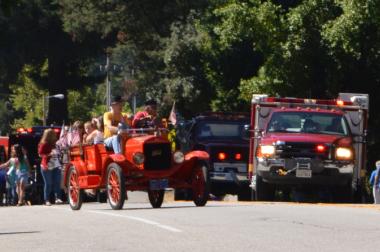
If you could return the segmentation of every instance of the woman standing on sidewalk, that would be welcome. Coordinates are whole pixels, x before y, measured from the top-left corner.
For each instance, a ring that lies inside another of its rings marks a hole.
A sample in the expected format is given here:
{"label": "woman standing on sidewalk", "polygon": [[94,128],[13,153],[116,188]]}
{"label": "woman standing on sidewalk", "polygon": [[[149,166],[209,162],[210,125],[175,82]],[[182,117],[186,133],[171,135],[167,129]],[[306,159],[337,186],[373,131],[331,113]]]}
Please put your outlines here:
{"label": "woman standing on sidewalk", "polygon": [[53,129],[46,129],[40,141],[38,149],[38,153],[42,159],[41,160],[41,173],[43,177],[44,181],[44,195],[45,205],[49,206],[51,205],[50,200],[50,193],[54,190],[56,194],[56,203],[60,203],[63,202],[59,198],[59,192],[55,189],[58,189],[56,185],[60,185],[61,172],[60,168],[50,164],[55,163],[56,155],[54,151],[57,139],[56,134]]}

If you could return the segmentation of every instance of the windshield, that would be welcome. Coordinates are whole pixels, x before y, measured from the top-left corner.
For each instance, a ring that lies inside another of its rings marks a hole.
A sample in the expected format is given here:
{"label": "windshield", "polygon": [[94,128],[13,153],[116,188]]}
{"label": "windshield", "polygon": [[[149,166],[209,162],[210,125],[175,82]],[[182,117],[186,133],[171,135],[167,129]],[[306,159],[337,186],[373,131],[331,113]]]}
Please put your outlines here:
{"label": "windshield", "polygon": [[344,116],[330,113],[302,112],[274,112],[268,126],[268,132],[276,132],[305,133],[321,134],[340,135],[348,135],[349,133],[347,125]]}
{"label": "windshield", "polygon": [[201,122],[196,126],[195,130],[195,134],[197,139],[241,139],[245,138],[245,133],[244,126],[250,122],[238,121],[240,122]]}

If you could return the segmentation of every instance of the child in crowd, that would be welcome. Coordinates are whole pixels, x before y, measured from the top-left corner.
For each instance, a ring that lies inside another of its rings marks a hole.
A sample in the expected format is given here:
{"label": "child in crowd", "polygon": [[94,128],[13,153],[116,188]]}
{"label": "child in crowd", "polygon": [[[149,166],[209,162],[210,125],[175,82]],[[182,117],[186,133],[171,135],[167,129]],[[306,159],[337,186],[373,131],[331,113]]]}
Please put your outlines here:
{"label": "child in crowd", "polygon": [[[11,153],[11,158],[4,164],[0,165],[0,169],[8,168],[7,175],[7,181],[8,193],[10,197],[10,204],[15,204],[17,196],[18,194],[18,206],[24,205],[24,198],[25,184],[27,183],[30,167],[28,162],[20,145],[16,144],[16,145],[12,146]],[[17,189],[17,195],[15,194]]]}
{"label": "child in crowd", "polygon": [[93,122],[89,121],[84,124],[85,134],[83,138],[83,143],[86,144],[94,144],[103,143],[104,139],[103,134],[99,129],[99,121],[94,119]]}

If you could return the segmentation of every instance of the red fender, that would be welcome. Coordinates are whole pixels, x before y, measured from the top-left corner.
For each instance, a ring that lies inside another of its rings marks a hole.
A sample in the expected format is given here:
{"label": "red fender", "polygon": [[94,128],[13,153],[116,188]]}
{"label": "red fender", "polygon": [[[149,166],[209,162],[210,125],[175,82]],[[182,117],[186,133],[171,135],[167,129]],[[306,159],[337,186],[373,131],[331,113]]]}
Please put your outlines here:
{"label": "red fender", "polygon": [[[86,165],[84,161],[82,160],[75,160],[70,162],[72,166],[74,166],[77,171],[79,176],[82,176],[86,174],[87,172]],[[67,172],[68,172],[70,167],[68,167]]]}
{"label": "red fender", "polygon": [[112,160],[113,162],[117,163],[121,163],[126,162],[126,157],[124,155],[120,154],[113,154],[109,156]]}
{"label": "red fender", "polygon": [[195,158],[203,160],[208,160],[209,158],[209,154],[207,152],[203,151],[192,151],[188,153],[185,156],[185,160],[189,160]]}

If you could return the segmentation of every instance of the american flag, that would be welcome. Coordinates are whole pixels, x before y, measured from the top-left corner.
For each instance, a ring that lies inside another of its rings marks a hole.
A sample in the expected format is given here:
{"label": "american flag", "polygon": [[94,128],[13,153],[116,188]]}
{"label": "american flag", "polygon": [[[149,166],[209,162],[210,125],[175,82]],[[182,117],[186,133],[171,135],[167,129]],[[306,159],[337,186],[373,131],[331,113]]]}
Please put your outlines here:
{"label": "american flag", "polygon": [[173,125],[176,125],[177,120],[176,116],[175,107],[175,102],[174,102],[168,119]]}

